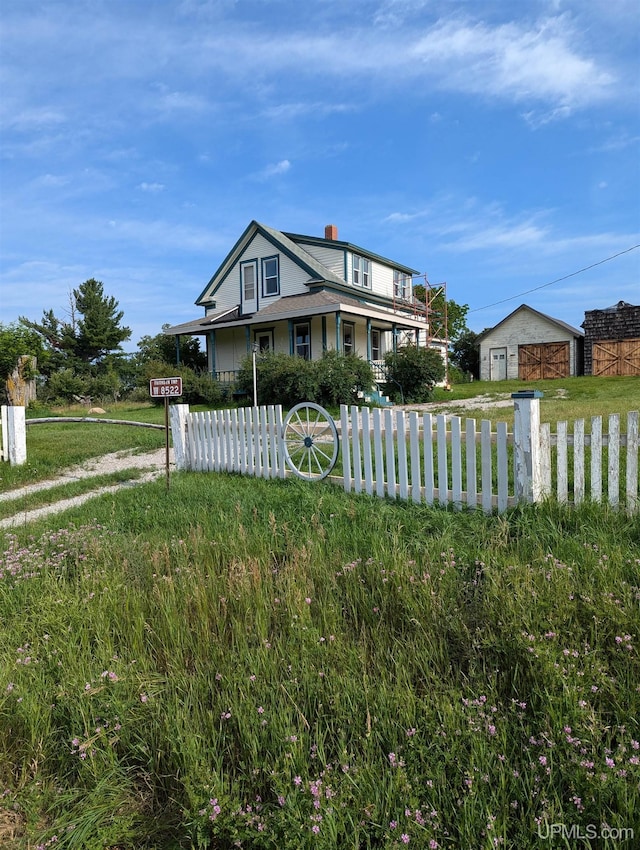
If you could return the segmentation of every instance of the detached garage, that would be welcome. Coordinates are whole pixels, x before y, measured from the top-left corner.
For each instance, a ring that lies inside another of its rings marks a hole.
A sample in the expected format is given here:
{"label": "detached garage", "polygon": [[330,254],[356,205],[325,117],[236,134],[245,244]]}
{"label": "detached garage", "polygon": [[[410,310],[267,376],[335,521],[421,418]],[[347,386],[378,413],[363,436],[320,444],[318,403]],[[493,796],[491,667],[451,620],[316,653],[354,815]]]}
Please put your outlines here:
{"label": "detached garage", "polygon": [[583,332],[562,321],[542,313],[526,305],[521,305],[498,324],[480,335],[480,380],[520,379],[526,381],[569,377],[582,374],[583,344]]}

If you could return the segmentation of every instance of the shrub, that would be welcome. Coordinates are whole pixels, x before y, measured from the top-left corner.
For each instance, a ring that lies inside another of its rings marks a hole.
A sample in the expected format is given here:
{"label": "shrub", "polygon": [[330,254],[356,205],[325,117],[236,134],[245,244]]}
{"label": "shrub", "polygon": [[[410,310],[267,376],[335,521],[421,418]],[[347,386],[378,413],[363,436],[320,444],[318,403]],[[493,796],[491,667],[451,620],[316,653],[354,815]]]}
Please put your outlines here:
{"label": "shrub", "polygon": [[[370,365],[357,355],[345,355],[332,349],[325,352],[320,360],[308,361],[295,355],[272,352],[261,353],[256,360],[258,404],[280,404],[287,408],[301,402],[311,401],[326,406],[332,407],[357,402],[359,391],[369,391],[373,383],[373,375]],[[252,359],[249,355],[243,362],[237,378],[237,387],[247,393],[249,399],[253,399],[253,370]]]}
{"label": "shrub", "polygon": [[[136,394],[144,392],[148,399],[148,385],[151,378],[182,376],[183,393],[180,401],[187,404],[199,404],[214,407],[221,404],[223,400],[223,394],[219,383],[212,378],[209,373],[199,373],[188,367],[168,364],[162,361],[154,360],[145,362],[141,370],[139,388]],[[162,404],[164,399],[154,399],[154,403]]]}
{"label": "shrub", "polygon": [[52,373],[48,378],[39,391],[40,400],[44,402],[51,403],[61,402],[68,403],[73,401],[76,396],[89,396],[89,380],[75,373],[72,369],[66,368]]}
{"label": "shrub", "polygon": [[[287,408],[304,401],[316,401],[318,394],[317,380],[313,361],[308,361],[300,357],[271,351],[259,354],[256,359],[256,365],[258,392],[258,404],[280,404]],[[249,399],[253,399],[253,375],[252,356],[247,356],[242,363],[237,380],[237,387],[247,393]]]}
{"label": "shrub", "polygon": [[373,371],[368,362],[354,354],[344,355],[334,350],[329,350],[324,353],[322,358],[314,363],[317,378],[318,390],[318,402],[324,406],[338,406],[342,404],[349,404],[358,402],[358,392],[368,392],[373,384]]}
{"label": "shrub", "polygon": [[395,352],[389,352],[385,357],[385,364],[387,375],[387,381],[385,385],[385,392],[394,403],[422,403],[428,401],[435,384],[445,376],[445,366],[441,354],[436,350],[428,348],[420,348],[414,345],[409,345],[400,348]]}

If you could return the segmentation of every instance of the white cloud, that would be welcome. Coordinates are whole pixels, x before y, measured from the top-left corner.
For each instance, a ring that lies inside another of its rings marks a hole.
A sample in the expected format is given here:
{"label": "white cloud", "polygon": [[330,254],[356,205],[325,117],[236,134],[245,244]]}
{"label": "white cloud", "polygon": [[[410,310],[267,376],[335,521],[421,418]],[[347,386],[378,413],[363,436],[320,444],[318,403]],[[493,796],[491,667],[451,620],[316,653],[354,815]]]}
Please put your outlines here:
{"label": "white cloud", "polygon": [[269,107],[263,110],[262,114],[267,118],[279,120],[291,120],[310,115],[321,119],[333,114],[342,114],[357,111],[357,104],[329,103],[300,101],[296,102],[284,103]]}
{"label": "white cloud", "polygon": [[144,192],[153,193],[157,193],[162,192],[165,188],[164,184],[153,182],[154,183],[141,182],[137,188]]}
{"label": "white cloud", "polygon": [[258,177],[261,179],[268,179],[287,173],[291,167],[291,163],[287,158],[276,163],[267,166],[259,173]]}
{"label": "white cloud", "polygon": [[519,23],[510,23],[492,27],[486,24],[470,24],[453,20],[440,23],[410,46],[410,52],[417,62],[437,68],[441,85],[474,94],[495,96],[518,102],[533,100],[554,103],[561,108],[577,106],[609,96],[615,80],[612,73],[599,67],[593,59],[581,57],[572,44],[575,39],[568,17],[546,19],[532,27]]}

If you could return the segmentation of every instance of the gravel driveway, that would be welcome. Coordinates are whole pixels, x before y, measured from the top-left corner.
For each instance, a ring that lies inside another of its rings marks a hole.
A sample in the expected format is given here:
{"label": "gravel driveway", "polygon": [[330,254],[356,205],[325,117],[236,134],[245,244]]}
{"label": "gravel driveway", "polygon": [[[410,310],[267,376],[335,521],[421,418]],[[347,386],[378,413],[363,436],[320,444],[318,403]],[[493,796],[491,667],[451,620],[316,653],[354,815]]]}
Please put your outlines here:
{"label": "gravel driveway", "polygon": [[[18,500],[28,495],[80,480],[130,469],[145,469],[145,473],[139,477],[128,482],[124,482],[97,488],[77,496],[26,511],[21,511],[0,521],[0,529],[18,526],[47,515],[54,514],[84,503],[94,497],[151,481],[165,474],[166,449],[162,448],[149,453],[135,454],[128,451],[121,451],[88,460],[77,466],[67,469],[58,478],[40,482],[0,494],[0,502]],[[170,451],[170,465],[174,453]]]}

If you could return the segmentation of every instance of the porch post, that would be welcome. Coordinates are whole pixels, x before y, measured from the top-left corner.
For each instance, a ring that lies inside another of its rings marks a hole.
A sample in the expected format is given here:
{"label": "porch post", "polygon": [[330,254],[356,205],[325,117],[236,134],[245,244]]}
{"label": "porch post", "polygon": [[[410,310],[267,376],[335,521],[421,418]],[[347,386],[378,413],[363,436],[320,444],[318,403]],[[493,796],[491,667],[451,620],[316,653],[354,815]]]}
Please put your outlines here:
{"label": "porch post", "polygon": [[397,325],[394,323],[392,326],[392,349],[395,354],[397,350]]}
{"label": "porch post", "polygon": [[324,353],[327,349],[327,327],[326,316],[322,314],[321,321],[322,343],[322,350]]}
{"label": "porch post", "polygon": [[366,322],[366,351],[367,361],[371,363],[372,357],[371,331],[371,319],[367,317]]}
{"label": "porch post", "polygon": [[246,344],[247,354],[250,353],[251,349],[251,335],[250,326],[246,324],[245,328]]}
{"label": "porch post", "polygon": [[290,354],[292,357],[295,353],[294,348],[294,329],[293,320],[289,319],[288,322],[289,344]]}
{"label": "porch post", "polygon": [[540,439],[540,399],[544,394],[538,390],[523,390],[510,395],[514,402],[514,448],[515,494],[517,500],[531,503],[539,502],[543,496],[543,484]]}
{"label": "porch post", "polygon": [[176,358],[176,364],[180,366],[180,336],[176,334],[175,338]]}
{"label": "porch post", "polygon": [[340,312],[336,312],[336,351],[340,352],[342,350],[341,341],[341,316]]}

